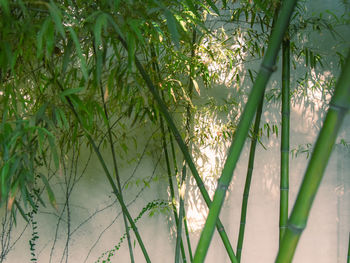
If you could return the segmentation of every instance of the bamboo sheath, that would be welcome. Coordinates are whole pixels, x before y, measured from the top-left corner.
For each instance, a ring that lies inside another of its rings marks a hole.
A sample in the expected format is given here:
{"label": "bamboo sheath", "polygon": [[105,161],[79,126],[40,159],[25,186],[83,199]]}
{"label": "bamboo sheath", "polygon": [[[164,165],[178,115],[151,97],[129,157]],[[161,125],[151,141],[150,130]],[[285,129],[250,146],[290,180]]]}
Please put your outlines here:
{"label": "bamboo sheath", "polygon": [[284,35],[288,27],[289,21],[297,1],[295,0],[288,0],[283,2],[280,14],[273,29],[266,54],[264,58],[258,75],[255,82],[241,118],[234,138],[232,143],[220,178],[218,184],[210,210],[196,250],[193,262],[197,263],[204,262],[213,234],[215,225],[219,215],[226,193],[229,184],[233,176],[233,172],[247,136],[250,125],[255,113],[258,104],[264,92],[265,88],[270,76],[272,73],[276,58]]}
{"label": "bamboo sheath", "polygon": [[243,245],[245,228],[246,222],[246,218],[248,202],[249,195],[252,176],[254,165],[255,154],[257,142],[257,139],[259,131],[259,126],[261,118],[264,99],[264,94],[260,101],[257,111],[255,119],[254,127],[253,136],[251,143],[249,158],[248,162],[248,166],[243,196],[241,211],[241,215],[239,233],[236,252],[237,258],[240,263],[241,257]]}
{"label": "bamboo sheath", "polygon": [[296,200],[292,212],[288,221],[288,226],[281,242],[276,261],[278,263],[286,263],[291,262],[300,237],[306,226],[308,217],[312,206],[313,201],[320,184],[339,130],[345,115],[349,109],[350,103],[350,50],[339,78],[322,128],[320,132],[314,149],[306,171]]}
{"label": "bamboo sheath", "polygon": [[282,114],[281,137],[281,146],[280,181],[280,208],[279,229],[280,227],[279,237],[280,243],[284,233],[287,226],[288,214],[289,181],[289,145],[290,113],[290,42],[288,32],[285,38],[282,43],[282,109],[281,116]]}

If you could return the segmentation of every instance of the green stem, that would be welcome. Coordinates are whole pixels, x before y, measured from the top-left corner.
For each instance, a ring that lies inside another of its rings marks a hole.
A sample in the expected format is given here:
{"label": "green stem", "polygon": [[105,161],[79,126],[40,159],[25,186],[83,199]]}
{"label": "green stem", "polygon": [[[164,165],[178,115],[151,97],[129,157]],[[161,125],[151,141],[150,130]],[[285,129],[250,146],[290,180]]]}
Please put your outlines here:
{"label": "green stem", "polygon": [[285,38],[282,43],[282,105],[281,146],[280,182],[280,208],[279,229],[280,227],[279,237],[280,243],[287,227],[288,213],[289,184],[289,143],[290,115],[290,42],[288,32]]}
{"label": "green stem", "polygon": [[[177,237],[176,241],[175,258],[175,263],[178,263],[179,261],[179,250],[180,244],[182,241],[182,224],[183,220],[184,204],[184,181],[186,177],[186,164],[184,163],[182,171],[182,178],[180,183],[179,192],[179,201],[180,199],[179,206],[179,218],[177,226]],[[185,260],[184,262],[186,262],[186,257]]]}
{"label": "green stem", "polygon": [[183,212],[184,222],[185,232],[186,236],[186,240],[188,245],[188,249],[190,261],[191,262],[193,261],[193,257],[191,245],[189,234],[187,222],[187,219],[185,210],[185,208]]}
{"label": "green stem", "polygon": [[292,212],[288,221],[288,227],[285,232],[280,246],[276,261],[278,263],[286,263],[291,262],[300,237],[306,226],[307,221],[312,205],[314,199],[320,184],[339,130],[345,115],[349,109],[350,103],[350,53],[349,51],[346,62],[337,83],[323,126],[321,130],[306,171],[295,203]]}
{"label": "green stem", "polygon": [[[211,204],[211,201],[209,195],[204,186],[204,183],[200,177],[198,172],[192,160],[191,154],[189,153],[188,149],[183,140],[164,103],[160,97],[148,75],[139,61],[135,56],[135,64],[146,83],[150,91],[157,102],[160,110],[167,122],[177,142],[192,173],[194,177],[202,195],[204,200],[209,208]],[[225,247],[232,262],[238,262],[234,254],[233,250],[223,226],[219,218],[216,223],[217,228]]]}
{"label": "green stem", "polygon": [[[92,145],[93,149],[97,156],[101,165],[110,184],[114,193],[118,200],[121,206],[123,212],[126,216],[133,230],[144,256],[147,263],[151,263],[151,261],[146,250],[141,237],[135,224],[116,186],[104,160],[97,146],[87,130],[85,128],[83,122],[82,122],[80,117],[75,109],[73,104],[69,96],[65,97],[73,113],[83,129],[85,135],[91,145]],[[57,84],[63,93],[64,89],[62,85],[56,80]]]}
{"label": "green stem", "polygon": [[237,254],[237,258],[240,263],[243,245],[245,229],[247,209],[249,196],[251,182],[254,165],[255,154],[257,142],[257,139],[259,135],[259,128],[262,112],[263,105],[264,99],[263,101],[264,95],[262,97],[257,110],[255,119],[253,135],[251,143],[247,172],[244,190],[241,211],[241,216],[240,223],[239,234],[236,253]]}
{"label": "green stem", "polygon": [[[170,190],[171,200],[171,204],[174,216],[176,226],[178,226],[179,219],[178,218],[177,210],[175,204],[175,194],[174,189],[171,172],[169,157],[166,140],[166,136],[162,117],[160,115],[160,123],[162,135],[164,154],[165,152],[166,165],[167,169],[169,186]],[[180,246],[182,255],[184,262],[186,262],[186,258],[183,242],[181,239]]]}
{"label": "green stem", "polygon": [[233,177],[233,173],[248,133],[249,128],[257,108],[257,106],[263,94],[268,81],[273,71],[276,58],[284,35],[288,27],[289,21],[295,6],[297,0],[287,0],[283,2],[280,14],[273,29],[266,54],[264,58],[258,75],[254,84],[247,103],[243,112],[232,143],[220,178],[218,184],[210,210],[195,253],[194,261],[195,263],[204,262],[213,234],[215,225],[220,213],[226,194],[227,189]]}
{"label": "green stem", "polygon": [[[200,177],[198,172],[192,160],[191,155],[180,134],[163,101],[160,97],[153,83],[143,67],[137,57],[135,55],[135,64],[141,75],[146,83],[148,88],[157,102],[159,107],[160,112],[162,113],[178,144],[190,169],[204,200],[209,208],[211,205],[211,201],[208,193],[204,186],[204,183]],[[217,229],[225,247],[230,259],[232,263],[237,263],[237,260],[225,230],[219,218],[218,218],[215,223]],[[127,50],[127,45],[124,39],[120,35],[119,39],[125,48]]]}
{"label": "green stem", "polygon": [[[109,119],[106,103],[104,97],[104,93],[102,85],[100,83],[100,89],[102,101],[103,102],[104,112],[106,118],[108,137],[109,142],[113,161],[113,163],[118,189],[119,190],[121,199],[123,200],[122,189],[120,181],[120,177],[119,175],[116,157],[113,141]],[[125,214],[123,210],[123,218],[126,231],[127,238],[130,257],[131,262],[134,263],[134,258],[131,241],[129,229],[127,219]]]}
{"label": "green stem", "polygon": [[[180,215],[178,216],[175,204],[175,196],[170,167],[169,157],[167,148],[165,131],[162,116],[160,116],[160,124],[162,133],[163,141],[163,146],[165,154],[168,176],[169,185],[171,194],[173,212],[174,214],[175,222],[177,229],[177,234],[179,229],[179,225],[182,229],[180,222],[182,217],[181,209],[180,211]],[[177,236],[175,252],[175,262],[177,263],[179,259],[179,248],[180,246],[183,262],[187,262],[184,248],[183,241],[180,233],[180,240],[178,234]],[[156,73],[158,78],[158,81],[161,81],[160,71],[158,66],[156,53],[154,49],[153,45],[151,45],[151,49],[152,65],[153,69]],[[175,175],[177,175],[176,158],[174,154],[173,156],[174,164],[176,168],[175,169]],[[164,100],[164,95],[162,92],[162,96]],[[180,199],[180,203],[181,205],[181,201]]]}
{"label": "green stem", "polygon": [[[106,120],[108,139],[110,146],[112,157],[114,170],[118,188],[121,198],[123,199],[121,183],[120,182],[120,178],[118,170],[117,161],[114,147],[111,129],[107,107],[104,95],[104,92],[101,79],[102,65],[102,60],[101,51],[97,49],[96,48],[94,44],[94,51],[96,59],[96,66],[97,86],[99,86],[100,90],[101,99],[103,104],[104,113]],[[130,234],[126,216],[124,212],[123,213],[123,219],[126,231],[127,238],[130,258],[131,263],[135,263],[134,258],[131,242]]]}

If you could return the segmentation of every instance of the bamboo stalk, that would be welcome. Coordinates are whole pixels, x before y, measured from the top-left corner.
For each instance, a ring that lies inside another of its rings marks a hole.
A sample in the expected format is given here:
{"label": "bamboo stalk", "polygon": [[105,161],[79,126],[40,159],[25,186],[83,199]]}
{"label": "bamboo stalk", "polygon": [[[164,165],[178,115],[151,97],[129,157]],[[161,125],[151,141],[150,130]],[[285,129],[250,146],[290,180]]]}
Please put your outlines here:
{"label": "bamboo stalk", "polygon": [[[113,141],[109,119],[106,103],[105,99],[104,98],[104,93],[102,85],[100,83],[100,89],[102,101],[103,102],[104,114],[105,114],[108,133],[108,139],[110,146],[112,157],[114,170],[117,183],[117,185],[120,195],[121,199],[123,200],[122,190],[118,168],[117,163],[115,151]],[[123,210],[123,219],[126,231],[128,245],[130,258],[131,263],[135,263],[134,258],[133,252],[130,235],[129,228],[126,216]]]}
{"label": "bamboo stalk", "polygon": [[[148,88],[157,102],[160,110],[168,124],[168,125],[176,140],[192,173],[198,187],[202,195],[204,200],[209,208],[211,204],[211,201],[208,193],[204,186],[204,183],[200,177],[198,172],[192,160],[191,154],[189,152],[175,124],[168,111],[166,106],[160,97],[153,83],[143,67],[137,57],[135,55],[135,64],[146,84]],[[216,223],[216,227],[222,240],[231,262],[237,263],[237,260],[225,230],[219,218],[218,218]],[[123,38],[119,34],[119,39],[124,47],[127,50],[127,44]]]}
{"label": "bamboo stalk", "polygon": [[[74,105],[69,97],[70,96],[65,96],[66,99],[71,109],[77,120],[81,125],[83,129],[85,135],[89,142],[92,146],[94,151],[97,156],[102,167],[115,195],[117,198],[121,206],[123,212],[126,216],[130,224],[130,225],[134,232],[136,238],[147,263],[151,263],[151,261],[148,254],[141,237],[135,224],[123,200],[120,195],[118,190],[116,186],[104,160],[97,146],[89,133],[85,128],[83,123],[78,113],[75,109]],[[62,92],[64,91],[64,89],[60,82],[56,78],[56,82]]]}
{"label": "bamboo stalk", "polygon": [[249,130],[250,125],[256,111],[259,102],[264,92],[267,83],[272,73],[277,55],[284,35],[289,23],[290,18],[297,0],[287,0],[283,2],[280,14],[273,29],[266,54],[264,58],[258,75],[256,79],[238,126],[232,143],[220,178],[218,184],[210,210],[195,253],[194,260],[195,263],[203,262],[207,253],[213,234],[215,225],[221,210],[227,189],[233,176],[233,172],[239,157]]}
{"label": "bamboo stalk", "polygon": [[259,127],[261,118],[264,99],[264,94],[260,101],[256,114],[254,126],[253,137],[251,143],[247,172],[244,190],[241,211],[241,216],[240,223],[239,234],[236,253],[237,254],[237,258],[240,263],[241,257],[243,245],[245,229],[247,209],[249,196],[251,182],[254,165],[255,154],[257,142],[257,138],[259,133]]}
{"label": "bamboo stalk", "polygon": [[191,262],[193,261],[193,257],[191,245],[189,234],[187,222],[186,212],[184,208],[183,214],[184,222],[184,224],[185,232],[187,244],[188,246],[188,250],[190,261]]}
{"label": "bamboo stalk", "polygon": [[178,263],[179,261],[179,250],[180,244],[182,241],[182,224],[183,220],[184,204],[184,181],[186,177],[186,163],[184,163],[182,171],[182,176],[179,189],[179,201],[180,199],[179,206],[179,218],[177,226],[177,237],[176,241],[175,258],[175,263]]}
{"label": "bamboo stalk", "polygon": [[[166,136],[164,126],[162,117],[160,115],[160,123],[162,135],[163,144],[164,154],[165,152],[166,165],[167,169],[169,186],[170,190],[171,200],[171,204],[174,216],[176,226],[178,226],[178,220],[179,222],[177,211],[175,204],[175,195],[171,172],[169,157],[166,140]],[[182,256],[185,263],[186,261],[186,257],[183,242],[181,239],[180,245]]]}
{"label": "bamboo stalk", "polygon": [[[117,183],[117,185],[120,195],[121,199],[123,199],[122,190],[118,168],[116,156],[113,141],[111,129],[107,107],[105,99],[104,92],[100,77],[97,77],[97,85],[98,85],[100,89],[101,101],[102,99],[104,113],[106,120],[108,139],[112,156],[114,170]],[[131,241],[129,228],[126,216],[124,212],[123,210],[123,219],[126,231],[127,240],[130,258],[131,263],[135,263],[134,258],[132,246]],[[96,60],[96,65],[99,65],[98,61],[100,58],[100,51],[96,49],[95,45],[94,44],[94,49]],[[102,68],[98,68],[97,70],[96,68],[96,76],[100,76],[100,74],[99,74],[102,70]]]}
{"label": "bamboo stalk", "polygon": [[276,260],[277,263],[286,263],[291,262],[300,237],[306,226],[307,221],[312,205],[314,199],[322,179],[324,171],[326,167],[339,130],[345,115],[349,109],[350,103],[350,53],[349,51],[346,61],[339,78],[322,128],[318,138],[302,182],[298,195],[288,222],[288,226],[283,237]]}
{"label": "bamboo stalk", "polygon": [[289,182],[289,143],[290,115],[290,42],[288,32],[285,38],[282,43],[282,105],[281,144],[280,177],[280,208],[279,229],[280,227],[279,236],[279,241],[281,242],[284,232],[287,227],[288,215]]}
{"label": "bamboo stalk", "polygon": [[[165,153],[169,185],[171,194],[172,202],[172,206],[175,220],[175,224],[177,228],[177,232],[183,227],[179,223],[182,219],[181,209],[178,217],[177,210],[175,204],[175,196],[170,167],[169,157],[167,148],[165,131],[162,116],[160,116],[160,124],[163,137],[163,148]],[[179,259],[179,246],[180,246],[183,262],[187,262],[186,256],[185,252],[182,238],[177,235],[176,245],[175,252],[175,263],[177,263]],[[159,82],[161,79],[159,67],[157,61],[157,57],[153,45],[151,45],[150,51],[151,50],[152,64],[153,70],[156,72]],[[175,175],[177,175],[177,170],[176,157],[174,152],[173,145],[172,146],[174,166]],[[164,99],[164,93],[162,92],[163,101]],[[180,200],[180,209],[181,207],[181,198]]]}

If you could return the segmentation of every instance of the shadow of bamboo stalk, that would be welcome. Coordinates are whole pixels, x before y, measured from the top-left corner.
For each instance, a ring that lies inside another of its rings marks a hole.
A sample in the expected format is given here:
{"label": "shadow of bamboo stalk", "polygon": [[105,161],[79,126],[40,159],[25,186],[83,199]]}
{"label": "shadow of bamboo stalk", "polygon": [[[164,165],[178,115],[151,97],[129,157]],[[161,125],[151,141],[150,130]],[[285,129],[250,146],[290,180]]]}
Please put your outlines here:
{"label": "shadow of bamboo stalk", "polygon": [[306,171],[296,200],[291,214],[289,218],[287,228],[282,239],[276,260],[276,263],[287,263],[292,261],[298,242],[302,233],[306,226],[308,218],[312,205],[314,199],[320,184],[336,139],[339,130],[344,118],[350,107],[350,52],[349,50],[346,61],[336,85],[334,94],[322,128],[320,132],[317,140]]}

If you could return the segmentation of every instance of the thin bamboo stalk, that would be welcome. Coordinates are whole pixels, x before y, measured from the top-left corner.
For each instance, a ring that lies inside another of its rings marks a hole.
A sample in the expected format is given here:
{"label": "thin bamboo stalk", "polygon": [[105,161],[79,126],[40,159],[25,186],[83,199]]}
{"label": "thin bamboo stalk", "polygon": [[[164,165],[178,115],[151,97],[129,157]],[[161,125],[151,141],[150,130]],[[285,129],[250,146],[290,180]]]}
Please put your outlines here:
{"label": "thin bamboo stalk", "polygon": [[[178,144],[190,169],[204,200],[209,208],[211,204],[211,201],[208,193],[204,186],[204,183],[200,177],[198,172],[193,162],[191,155],[188,150],[175,124],[168,111],[166,106],[163,101],[160,97],[153,83],[143,67],[137,57],[135,55],[135,64],[142,77],[145,81],[148,88],[157,102],[159,107],[160,112],[162,113]],[[231,262],[237,263],[237,260],[225,230],[219,218],[218,218],[216,222],[216,227],[222,240]],[[126,50],[128,48],[127,44],[123,38],[119,34],[119,39]]]}
{"label": "thin bamboo stalk", "polygon": [[248,133],[249,128],[257,108],[257,106],[264,92],[267,83],[272,73],[277,55],[284,35],[289,23],[289,21],[295,6],[297,0],[287,0],[283,2],[280,14],[273,29],[266,54],[264,58],[258,75],[256,79],[238,126],[232,143],[220,178],[218,184],[210,210],[195,253],[194,259],[194,263],[199,263],[204,261],[210,243],[213,235],[215,224],[217,220],[225,198],[227,189],[233,177],[233,173]]}
{"label": "thin bamboo stalk", "polygon": [[[85,136],[89,142],[92,146],[94,151],[97,156],[99,161],[112,188],[113,192],[117,198],[121,206],[123,212],[126,216],[130,224],[130,225],[134,232],[136,238],[147,263],[151,263],[151,261],[148,254],[138,230],[125,204],[119,193],[119,192],[116,186],[104,160],[96,144],[89,133],[85,128],[83,123],[78,113],[75,109],[74,105],[68,95],[66,99],[73,113],[83,129]],[[59,87],[63,93],[64,89],[62,85],[56,78],[56,83]]]}
{"label": "thin bamboo stalk", "polygon": [[280,181],[280,211],[279,226],[280,230],[279,235],[279,241],[281,242],[284,232],[287,227],[288,215],[289,182],[289,145],[290,113],[290,42],[288,32],[285,38],[282,43],[282,110],[281,139],[281,146]]}
{"label": "thin bamboo stalk", "polygon": [[188,250],[190,261],[191,262],[193,261],[193,257],[191,245],[189,234],[187,222],[186,212],[184,208],[183,214],[184,220],[184,224],[186,239],[188,246]]}
{"label": "thin bamboo stalk", "polygon": [[[167,148],[165,131],[162,116],[160,116],[160,124],[162,133],[163,141],[163,148],[165,153],[169,185],[171,194],[172,202],[172,206],[175,220],[175,224],[177,228],[177,234],[180,226],[182,228],[179,224],[179,223],[182,219],[182,214],[180,210],[180,215],[178,216],[175,204],[175,196],[170,167],[169,157]],[[177,263],[179,259],[179,246],[180,246],[183,262],[187,262],[186,256],[185,252],[182,238],[177,235],[176,245],[175,252],[175,263]],[[152,64],[153,69],[156,73],[159,81],[161,80],[160,71],[158,66],[156,53],[152,44],[150,50],[151,50]],[[175,169],[175,175],[177,175],[177,170],[176,157],[174,153],[173,154],[173,158]],[[164,95],[162,92],[162,96],[164,100]],[[180,209],[181,207],[181,199],[180,201]]]}
{"label": "thin bamboo stalk", "polygon": [[186,163],[184,163],[183,166],[182,172],[182,176],[179,189],[179,201],[180,199],[179,206],[179,218],[177,226],[177,237],[176,241],[175,258],[175,263],[178,263],[179,261],[179,250],[180,244],[182,240],[182,225],[183,221],[184,203],[184,181],[186,177]]}
{"label": "thin bamboo stalk", "polygon": [[[174,189],[171,172],[169,156],[167,147],[165,130],[162,117],[160,115],[160,124],[161,128],[163,145],[163,149],[165,154],[166,164],[167,169],[169,186],[170,190],[171,200],[171,204],[174,216],[176,226],[178,226],[178,221],[179,221],[176,207],[175,202],[175,194]],[[182,257],[183,257],[183,261],[186,262],[186,257],[183,242],[181,239],[180,245]]]}
{"label": "thin bamboo stalk", "polygon": [[326,167],[339,130],[345,115],[348,112],[350,104],[350,50],[339,78],[322,128],[318,138],[302,182],[298,195],[288,222],[288,227],[285,232],[279,249],[276,261],[278,263],[287,263],[292,261],[300,236],[305,228],[312,205],[323,176],[324,171]]}
{"label": "thin bamboo stalk", "polygon": [[247,209],[249,196],[251,182],[254,165],[255,154],[257,142],[257,138],[259,133],[259,127],[261,118],[264,99],[264,94],[260,101],[256,114],[254,126],[253,137],[251,143],[247,172],[244,190],[241,211],[241,216],[240,223],[239,234],[236,253],[237,254],[237,258],[240,263],[241,257],[243,245],[245,229]]}
{"label": "thin bamboo stalk", "polygon": [[[108,139],[110,146],[112,157],[114,170],[117,183],[117,185],[120,195],[121,199],[123,200],[122,190],[118,168],[117,163],[115,151],[113,141],[109,119],[106,103],[104,96],[104,92],[101,83],[99,84],[100,88],[101,97],[103,104],[104,112],[106,120],[108,136]],[[123,219],[126,231],[128,245],[130,258],[131,263],[135,263],[134,258],[133,252],[130,235],[129,228],[126,216],[123,210]]]}
{"label": "thin bamboo stalk", "polygon": [[[106,120],[108,139],[112,156],[114,170],[117,183],[117,186],[120,193],[121,198],[123,199],[122,190],[118,168],[116,156],[113,141],[111,129],[107,107],[105,99],[104,92],[102,84],[101,79],[100,77],[97,77],[97,85],[99,86],[100,90],[101,99],[103,104],[104,113]],[[128,247],[129,251],[130,259],[131,263],[135,263],[134,258],[133,251],[131,243],[130,233],[128,224],[126,216],[124,212],[123,213],[123,219],[126,231]],[[96,76],[100,76],[100,72],[102,71],[102,68],[99,68],[99,61],[101,58],[101,51],[96,49],[96,47],[94,44],[94,49],[96,60]]]}

